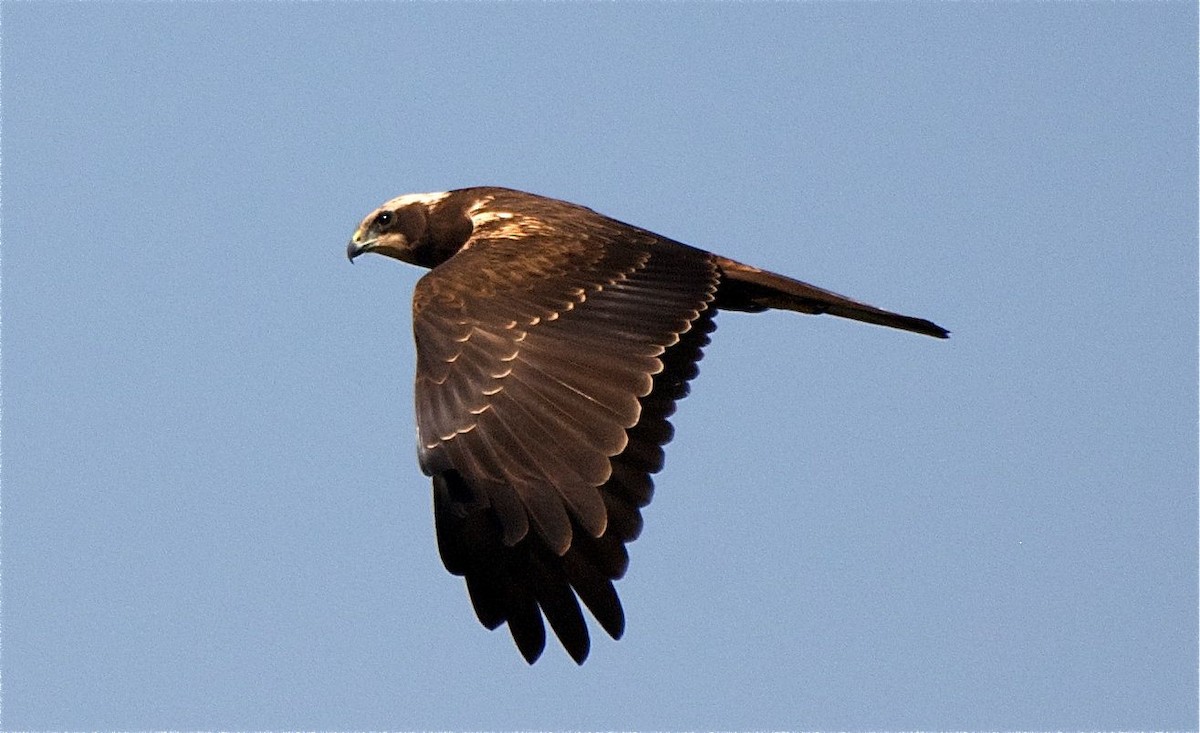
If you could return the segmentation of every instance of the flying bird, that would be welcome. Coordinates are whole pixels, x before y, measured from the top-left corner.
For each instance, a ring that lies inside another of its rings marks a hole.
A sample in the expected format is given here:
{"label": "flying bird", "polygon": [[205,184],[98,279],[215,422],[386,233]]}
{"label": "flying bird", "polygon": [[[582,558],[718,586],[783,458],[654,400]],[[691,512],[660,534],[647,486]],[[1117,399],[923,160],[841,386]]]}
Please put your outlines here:
{"label": "flying bird", "polygon": [[653,488],[651,476],[663,467],[663,447],[674,434],[669,419],[676,401],[686,396],[719,310],[758,312],[771,309],[837,316],[945,339],[949,332],[930,321],[894,313],[678,242],[572,203],[499,187],[474,187],[445,192],[402,195],[364,217],[347,246],[350,260],[371,251],[432,270],[417,281],[413,298],[413,324],[417,355],[415,401],[420,467],[432,479],[436,538],[445,569],[464,578],[477,619],[490,630],[506,623],[520,653],[532,665],[546,646],[543,616],[576,664],[586,660],[591,643],[579,601],[613,639],[622,636],[626,618],[613,584],[629,565],[626,544],[638,537]]}

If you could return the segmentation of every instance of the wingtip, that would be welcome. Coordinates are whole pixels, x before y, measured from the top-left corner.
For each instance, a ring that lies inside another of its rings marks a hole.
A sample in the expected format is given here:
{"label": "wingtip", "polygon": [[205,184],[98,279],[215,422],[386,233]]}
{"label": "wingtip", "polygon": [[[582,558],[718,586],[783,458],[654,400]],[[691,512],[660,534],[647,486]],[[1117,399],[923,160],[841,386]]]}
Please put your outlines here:
{"label": "wingtip", "polygon": [[518,640],[517,647],[527,664],[531,666],[538,661],[544,650],[545,645],[543,637],[539,642],[525,643],[525,640]]}
{"label": "wingtip", "polygon": [[567,648],[568,653],[577,666],[582,666],[588,657],[589,656],[590,646],[585,639],[585,644],[580,648]]}

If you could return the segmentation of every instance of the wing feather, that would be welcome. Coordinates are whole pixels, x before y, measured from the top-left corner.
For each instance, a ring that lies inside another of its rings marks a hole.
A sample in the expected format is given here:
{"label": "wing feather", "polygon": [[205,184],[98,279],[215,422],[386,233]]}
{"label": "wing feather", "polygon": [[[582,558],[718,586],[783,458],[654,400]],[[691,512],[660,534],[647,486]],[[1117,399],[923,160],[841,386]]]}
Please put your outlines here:
{"label": "wing feather", "polygon": [[625,545],[642,531],[640,508],[649,501],[654,486],[648,475],[662,467],[661,445],[672,436],[667,418],[692,377],[709,329],[719,272],[707,254],[586,213],[592,217],[573,230],[560,219],[526,237],[492,237],[477,231],[462,250],[420,280],[414,298],[414,325],[418,354],[416,400],[423,469],[433,476],[439,548],[448,571],[464,576],[478,618],[489,629],[506,623],[525,659],[533,661],[545,646],[543,615],[572,657],[580,663],[590,647],[579,601],[614,639],[624,631],[624,615],[613,584],[629,566]]}
{"label": "wing feather", "polygon": [[[514,424],[505,426],[529,461],[523,468],[532,474],[532,478],[521,477],[515,484],[518,493],[529,509],[544,539],[559,554],[564,553],[571,543],[572,531],[566,514],[564,502],[571,507],[576,518],[592,535],[603,532],[605,516],[597,488],[609,475],[608,459],[600,454],[587,455],[585,451],[580,451],[594,466],[587,466],[569,461],[557,447],[567,444],[545,424],[544,413],[536,412],[507,390],[493,413],[494,420],[509,419]],[[593,480],[586,474],[586,470],[594,467],[601,477]]]}

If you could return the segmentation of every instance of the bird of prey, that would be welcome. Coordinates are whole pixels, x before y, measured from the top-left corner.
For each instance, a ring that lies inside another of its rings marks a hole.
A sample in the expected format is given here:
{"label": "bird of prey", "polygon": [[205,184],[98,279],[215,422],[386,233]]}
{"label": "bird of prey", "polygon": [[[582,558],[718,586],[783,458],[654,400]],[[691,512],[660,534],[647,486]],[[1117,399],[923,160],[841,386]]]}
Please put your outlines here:
{"label": "bird of prey", "polygon": [[432,478],[436,538],[447,571],[463,577],[478,620],[490,630],[506,623],[521,654],[531,665],[545,649],[544,617],[576,664],[586,659],[591,644],[580,601],[614,640],[624,633],[624,613],[613,584],[628,568],[626,544],[638,536],[653,489],[651,475],[661,470],[675,402],[686,395],[719,310],[759,312],[769,309],[833,315],[945,339],[949,332],[930,321],[894,313],[652,233],[574,204],[506,188],[476,187],[446,192],[402,195],[364,217],[347,246],[349,259],[371,251],[432,270],[415,284],[413,322],[417,358],[415,396],[420,467]]}

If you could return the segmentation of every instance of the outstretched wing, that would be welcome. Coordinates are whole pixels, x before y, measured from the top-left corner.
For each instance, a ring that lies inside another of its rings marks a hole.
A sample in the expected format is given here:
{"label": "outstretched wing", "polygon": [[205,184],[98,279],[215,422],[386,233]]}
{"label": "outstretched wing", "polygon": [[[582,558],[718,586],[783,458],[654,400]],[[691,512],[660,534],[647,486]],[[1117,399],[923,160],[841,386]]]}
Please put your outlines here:
{"label": "outstretched wing", "polygon": [[661,468],[661,445],[671,438],[668,417],[676,400],[683,396],[711,327],[710,307],[720,274],[708,254],[596,216],[575,223],[512,217],[481,222],[463,250],[420,280],[414,296],[414,325],[418,356],[416,403],[422,469],[433,477],[439,547],[448,571],[465,576],[477,615],[491,629],[506,621],[526,659],[535,660],[544,645],[543,613],[577,662],[587,655],[588,635],[574,595],[579,596],[611,635],[619,636],[624,621],[611,581],[625,572],[625,544],[640,530],[640,509],[651,497],[649,474]]}

